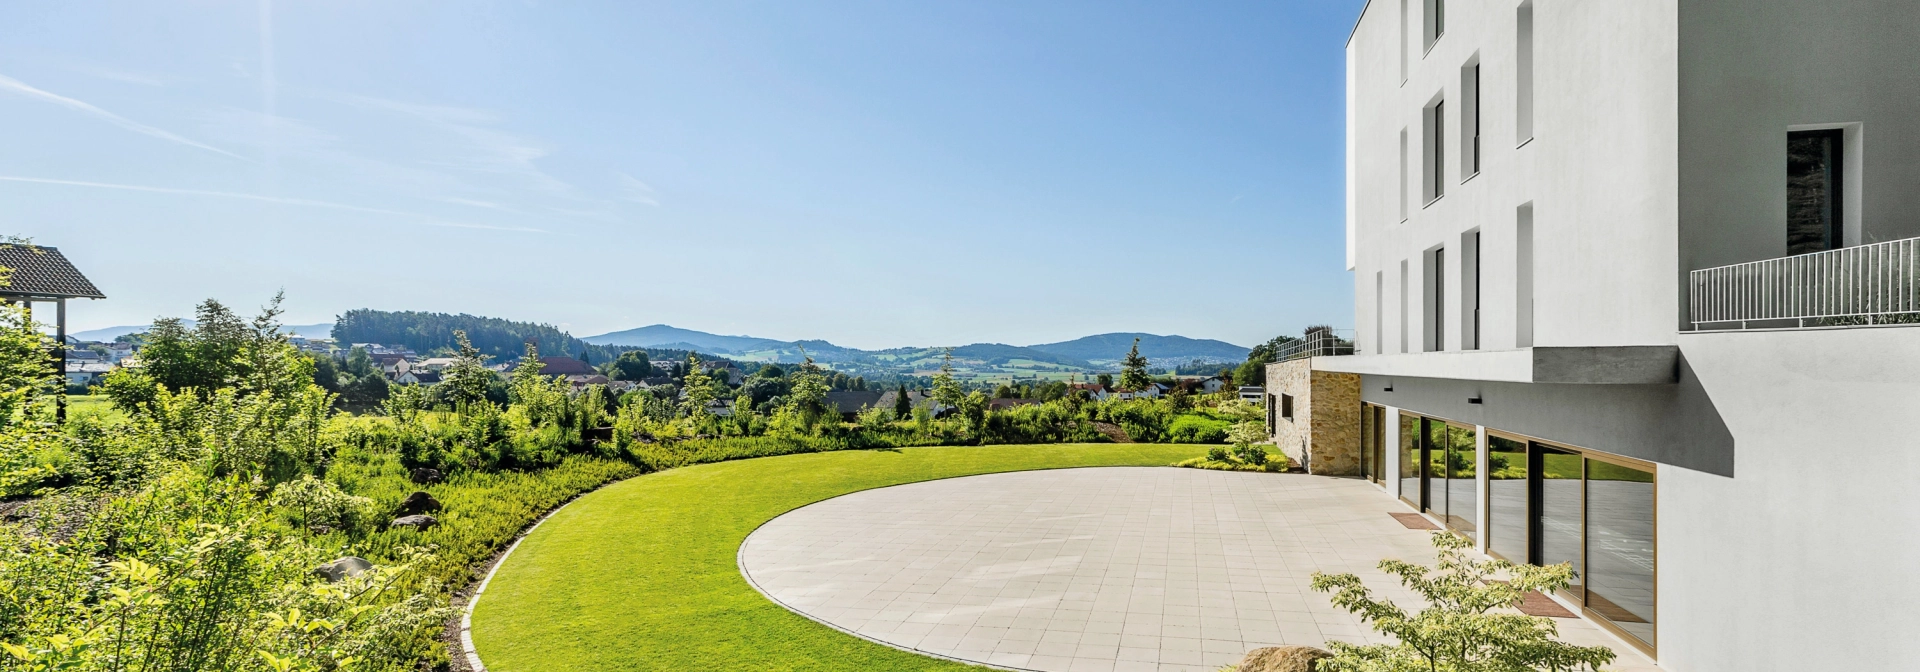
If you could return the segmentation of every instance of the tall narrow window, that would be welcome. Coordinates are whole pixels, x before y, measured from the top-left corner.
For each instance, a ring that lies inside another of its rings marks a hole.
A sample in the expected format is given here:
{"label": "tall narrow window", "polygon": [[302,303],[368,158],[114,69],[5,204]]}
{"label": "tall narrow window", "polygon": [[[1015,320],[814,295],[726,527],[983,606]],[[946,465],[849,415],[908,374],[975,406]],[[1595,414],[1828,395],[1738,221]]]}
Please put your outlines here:
{"label": "tall narrow window", "polygon": [[1516,105],[1516,144],[1523,144],[1534,137],[1534,100],[1533,5],[1530,0],[1521,4],[1517,10]]}
{"label": "tall narrow window", "polygon": [[1408,201],[1409,183],[1409,146],[1408,129],[1403,128],[1400,133],[1400,183],[1399,206],[1400,220],[1404,222],[1408,219],[1409,213]]}
{"label": "tall narrow window", "polygon": [[1462,332],[1461,349],[1471,350],[1480,348],[1480,252],[1481,232],[1473,231],[1462,235],[1460,264],[1462,301],[1461,306]]}
{"label": "tall narrow window", "polygon": [[1430,322],[1432,346],[1433,351],[1445,351],[1444,335],[1445,295],[1445,251],[1443,247],[1434,251],[1433,314],[1433,318]]}
{"label": "tall narrow window", "polygon": [[1461,112],[1462,164],[1463,181],[1479,173],[1482,165],[1481,146],[1480,64],[1476,62],[1462,68],[1461,75],[1461,98],[1463,105]]}
{"label": "tall narrow window", "polygon": [[1787,146],[1787,254],[1796,255],[1838,249],[1844,245],[1842,212],[1843,202],[1844,132],[1841,128],[1789,132]]}
{"label": "tall narrow window", "polygon": [[1444,195],[1445,133],[1444,134],[1445,104],[1443,100],[1438,100],[1424,110],[1423,130],[1425,138],[1423,144],[1423,177],[1422,181],[1423,203],[1429,203]]}
{"label": "tall narrow window", "polygon": [[1532,347],[1534,343],[1534,208],[1531,202],[1517,208],[1515,273],[1516,271],[1516,347]]}
{"label": "tall narrow window", "polygon": [[1422,324],[1423,350],[1430,352],[1445,350],[1444,338],[1446,257],[1445,248],[1435,248],[1425,254],[1425,270],[1423,277],[1425,288],[1423,292],[1423,319]]}
{"label": "tall narrow window", "polygon": [[1384,354],[1384,271],[1376,271],[1376,283],[1375,304],[1373,349],[1376,354]]}
{"label": "tall narrow window", "polygon": [[1399,35],[1400,53],[1400,81],[1403,85],[1408,79],[1409,46],[1410,41],[1408,32],[1409,22],[1408,0],[1400,0],[1400,31]]}
{"label": "tall narrow window", "polygon": [[1445,32],[1445,0],[1425,0],[1424,4],[1425,14],[1424,18],[1425,48],[1429,49]]}
{"label": "tall narrow window", "polygon": [[1431,169],[1434,173],[1434,198],[1439,198],[1446,195],[1446,102],[1435,102],[1434,107],[1434,164]]}
{"label": "tall narrow window", "polygon": [[1408,273],[1409,269],[1409,261],[1403,259],[1399,266],[1399,313],[1398,317],[1399,337],[1399,352],[1403,354],[1409,352],[1408,307],[1409,299],[1408,295],[1409,285]]}

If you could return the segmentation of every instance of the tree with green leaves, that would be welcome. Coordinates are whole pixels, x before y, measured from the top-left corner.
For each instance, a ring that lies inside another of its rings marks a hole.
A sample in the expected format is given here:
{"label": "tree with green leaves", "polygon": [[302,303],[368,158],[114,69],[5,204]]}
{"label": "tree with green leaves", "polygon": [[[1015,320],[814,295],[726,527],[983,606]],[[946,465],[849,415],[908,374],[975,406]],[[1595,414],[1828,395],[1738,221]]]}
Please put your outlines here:
{"label": "tree with green leaves", "polygon": [[490,356],[482,354],[471,344],[464,330],[455,330],[454,335],[459,349],[453,365],[449,366],[442,384],[449,390],[451,399],[458,410],[470,405],[486,401],[489,387],[494,379],[494,373],[485,367],[485,362]]}
{"label": "tree with green leaves", "polygon": [[[1569,586],[1574,578],[1571,566],[1565,563],[1546,567],[1518,565],[1502,560],[1475,561],[1465,555],[1471,541],[1443,530],[1431,536],[1439,557],[1435,569],[1389,558],[1377,566],[1423,597],[1427,607],[1412,615],[1390,601],[1375,598],[1356,575],[1313,573],[1310,586],[1316,591],[1332,593],[1332,603],[1353,613],[1396,644],[1357,645],[1335,641],[1327,642],[1335,657],[1318,661],[1318,669],[1333,672],[1430,672],[1434,670],[1502,672],[1596,670],[1615,659],[1616,654],[1604,646],[1584,647],[1557,641],[1557,626],[1548,618],[1492,611],[1517,604],[1531,591],[1552,592]],[[1506,581],[1491,580],[1495,574],[1506,574]]]}
{"label": "tree with green leaves", "polygon": [[1147,372],[1148,360],[1139,353],[1138,343],[1140,339],[1136,337],[1130,351],[1122,360],[1122,368],[1119,385],[1122,390],[1137,391],[1144,390],[1152,385],[1152,381]]}
{"label": "tree with green leaves", "polygon": [[803,363],[788,376],[789,391],[786,397],[787,403],[802,420],[805,426],[810,428],[829,412],[838,412],[828,406],[827,397],[830,387],[826,377],[819,366],[808,356],[804,356]]}
{"label": "tree with green leaves", "polygon": [[939,373],[934,376],[932,383],[932,396],[940,405],[956,410],[962,408],[967,393],[954,376],[952,348],[948,348],[943,355],[942,364]]}
{"label": "tree with green leaves", "polygon": [[48,350],[50,340],[35,327],[24,309],[12,305],[0,305],[0,427],[13,425],[15,414],[29,405],[35,397],[58,389],[59,376],[51,365]]}
{"label": "tree with green leaves", "polygon": [[700,360],[697,354],[689,353],[686,364],[687,372],[683,380],[684,395],[681,402],[682,412],[697,421],[706,418],[708,405],[717,398],[716,382],[700,365]]}
{"label": "tree with green leaves", "polygon": [[653,376],[653,368],[647,353],[643,350],[630,350],[620,354],[610,365],[612,376],[614,380],[637,381]]}
{"label": "tree with green leaves", "polygon": [[894,403],[893,413],[896,420],[906,420],[911,414],[912,408],[912,404],[909,393],[904,383],[898,386]]}

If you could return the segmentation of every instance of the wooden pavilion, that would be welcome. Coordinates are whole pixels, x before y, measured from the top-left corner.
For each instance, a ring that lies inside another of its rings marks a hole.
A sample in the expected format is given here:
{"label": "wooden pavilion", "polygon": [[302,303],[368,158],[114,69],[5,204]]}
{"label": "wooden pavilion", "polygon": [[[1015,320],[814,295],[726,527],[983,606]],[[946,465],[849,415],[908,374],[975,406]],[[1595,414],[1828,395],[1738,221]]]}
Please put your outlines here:
{"label": "wooden pavilion", "polygon": [[56,336],[52,359],[62,383],[62,390],[58,398],[56,418],[64,423],[66,412],[66,356],[67,352],[66,305],[68,299],[102,299],[106,297],[55,248],[21,243],[0,243],[0,269],[6,269],[0,277],[0,301],[24,307],[30,319],[33,303],[53,303],[56,307]]}

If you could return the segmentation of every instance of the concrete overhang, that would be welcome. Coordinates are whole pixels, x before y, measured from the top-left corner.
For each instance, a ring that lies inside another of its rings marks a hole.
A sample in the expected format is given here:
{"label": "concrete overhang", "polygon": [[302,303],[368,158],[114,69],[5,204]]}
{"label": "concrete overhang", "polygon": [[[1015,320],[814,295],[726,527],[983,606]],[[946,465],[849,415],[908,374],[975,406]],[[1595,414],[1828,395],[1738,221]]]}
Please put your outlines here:
{"label": "concrete overhang", "polygon": [[1677,382],[1678,347],[1673,345],[1640,346],[1542,347],[1492,351],[1455,351],[1407,354],[1312,357],[1312,370],[1367,375],[1525,383],[1590,384],[1672,384]]}

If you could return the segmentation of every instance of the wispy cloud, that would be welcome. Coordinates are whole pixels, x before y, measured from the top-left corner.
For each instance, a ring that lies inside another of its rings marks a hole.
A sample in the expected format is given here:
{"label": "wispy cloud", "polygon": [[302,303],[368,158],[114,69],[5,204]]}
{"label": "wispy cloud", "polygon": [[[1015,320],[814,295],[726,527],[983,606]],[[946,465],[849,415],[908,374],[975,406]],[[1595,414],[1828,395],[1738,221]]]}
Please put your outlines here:
{"label": "wispy cloud", "polygon": [[443,221],[416,213],[316,200],[210,190],[187,189],[19,176],[0,176],[0,181],[9,182],[56,185],[164,194],[210,197],[329,209],[404,217],[423,225],[456,228],[541,233],[546,233],[544,229]]}
{"label": "wispy cloud", "polygon": [[152,87],[161,87],[166,85],[166,80],[150,75],[124,70],[88,65],[72,65],[72,69],[78,72],[98,78],[113,81]]}
{"label": "wispy cloud", "polygon": [[125,118],[85,102],[39,89],[0,74],[0,89],[53,103],[108,122],[134,132],[209,151],[244,161],[252,162],[252,160],[234,153],[177,135],[170,132]]}
{"label": "wispy cloud", "polygon": [[454,160],[429,161],[423,164],[469,172],[508,175],[524,179],[540,190],[556,195],[578,197],[577,190],[570,184],[547,173],[534,163],[552,152],[540,143],[493,128],[500,120],[488,111],[457,107],[412,103],[368,96],[327,92],[307,92],[315,97],[364,109],[395,113],[415,118],[462,140],[467,154]]}
{"label": "wispy cloud", "polygon": [[618,173],[623,199],[656,207],[660,205],[656,197],[656,191],[649,185],[624,173]]}

